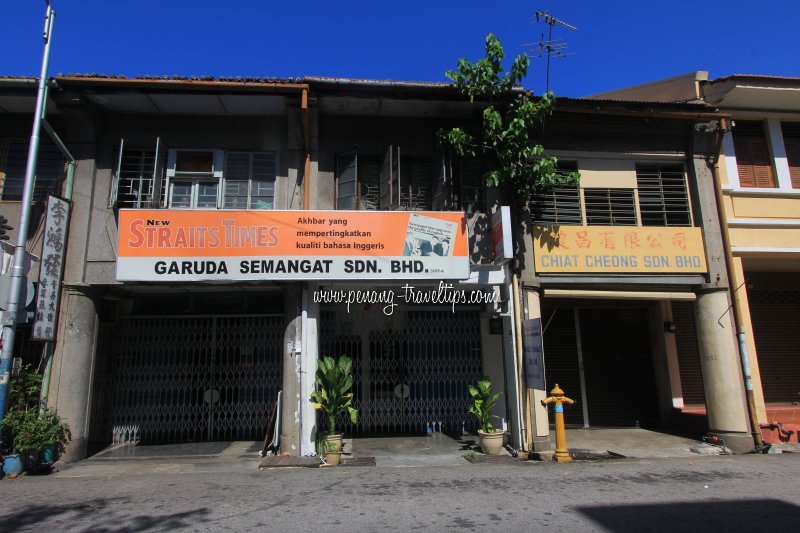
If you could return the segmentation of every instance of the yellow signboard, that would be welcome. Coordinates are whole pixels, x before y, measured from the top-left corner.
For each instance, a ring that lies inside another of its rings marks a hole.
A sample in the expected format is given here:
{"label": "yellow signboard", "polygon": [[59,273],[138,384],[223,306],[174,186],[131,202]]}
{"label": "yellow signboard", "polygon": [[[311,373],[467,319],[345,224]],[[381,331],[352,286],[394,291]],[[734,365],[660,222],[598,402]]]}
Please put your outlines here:
{"label": "yellow signboard", "polygon": [[694,227],[586,226],[549,225],[534,227],[535,271],[542,273],[707,273],[702,229]]}

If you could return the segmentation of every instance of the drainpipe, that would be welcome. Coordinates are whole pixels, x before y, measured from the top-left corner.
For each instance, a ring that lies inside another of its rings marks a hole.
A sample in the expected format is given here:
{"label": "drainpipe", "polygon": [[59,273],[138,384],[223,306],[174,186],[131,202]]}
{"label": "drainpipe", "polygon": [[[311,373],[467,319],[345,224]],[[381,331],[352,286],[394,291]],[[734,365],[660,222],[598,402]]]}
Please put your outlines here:
{"label": "drainpipe", "polygon": [[719,118],[719,127],[717,131],[717,142],[712,169],[717,208],[722,231],[722,237],[732,301],[732,310],[736,327],[742,368],[746,391],[747,405],[752,434],[756,449],[763,447],[759,423],[757,417],[744,327],[742,319],[741,303],[738,297],[738,290],[731,285],[734,281],[733,257],[726,214],[724,209],[723,198],[719,173],[719,162],[724,135],[728,128],[728,118]]}
{"label": "drainpipe", "polygon": [[524,379],[522,327],[521,326],[521,312],[519,286],[516,272],[512,276],[513,303],[515,336],[515,356],[517,363],[517,376],[518,384],[517,388],[518,394],[522,400],[521,404],[525,410],[525,414],[520,413],[519,420],[525,427],[521,429],[520,434],[524,438],[523,449],[529,451],[532,447],[532,430],[530,426],[530,404]]}
{"label": "drainpipe", "polygon": [[304,136],[305,159],[304,164],[303,197],[303,206],[304,210],[310,210],[310,173],[311,153],[310,144],[308,108],[308,88],[303,88],[301,98],[301,117]]}

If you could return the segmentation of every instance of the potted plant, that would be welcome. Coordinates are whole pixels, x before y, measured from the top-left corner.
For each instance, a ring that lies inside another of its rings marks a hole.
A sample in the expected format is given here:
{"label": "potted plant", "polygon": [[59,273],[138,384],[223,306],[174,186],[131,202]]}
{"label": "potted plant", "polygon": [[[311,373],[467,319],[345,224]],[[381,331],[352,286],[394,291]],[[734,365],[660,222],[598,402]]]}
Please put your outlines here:
{"label": "potted plant", "polygon": [[44,439],[46,444],[40,457],[40,462],[44,464],[52,464],[56,459],[64,450],[71,437],[71,433],[68,424],[59,417],[54,409],[46,409],[39,417],[43,419]]}
{"label": "potted plant", "polygon": [[353,381],[353,363],[350,357],[342,355],[338,360],[326,355],[319,360],[315,378],[315,389],[311,394],[310,400],[314,403],[315,409],[322,411],[325,418],[326,427],[318,436],[318,442],[322,443],[322,450],[326,456],[331,455],[331,461],[338,461],[342,446],[342,435],[336,432],[337,419],[346,412],[354,425],[358,422],[358,410],[352,407],[353,397],[352,389]]}
{"label": "potted plant", "polygon": [[469,412],[477,417],[479,424],[479,428],[478,433],[480,446],[484,453],[491,455],[495,455],[499,453],[502,447],[504,434],[503,430],[498,430],[491,421],[492,418],[500,418],[491,414],[491,410],[502,393],[492,393],[492,386],[491,379],[487,377],[483,377],[476,385],[468,384],[468,391],[473,400],[472,404],[469,408]]}
{"label": "potted plant", "polygon": [[39,400],[42,376],[26,365],[11,384],[9,396],[10,407],[0,426],[3,435],[4,471],[8,474],[19,474],[23,468],[30,470],[38,466],[39,462],[52,463],[57,452],[61,451],[70,438],[69,426],[51,409],[40,409]]}

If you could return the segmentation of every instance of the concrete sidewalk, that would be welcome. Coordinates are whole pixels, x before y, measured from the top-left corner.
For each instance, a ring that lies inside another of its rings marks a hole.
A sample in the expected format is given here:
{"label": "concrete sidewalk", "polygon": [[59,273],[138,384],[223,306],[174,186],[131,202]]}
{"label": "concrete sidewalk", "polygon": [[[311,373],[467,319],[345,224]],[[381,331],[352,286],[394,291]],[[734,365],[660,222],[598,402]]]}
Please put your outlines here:
{"label": "concrete sidewalk", "polygon": [[258,453],[263,443],[252,441],[240,441],[238,442],[216,442],[164,445],[137,446],[130,444],[111,447],[83,461],[69,464],[57,464],[57,477],[86,477],[132,475],[251,472],[257,471],[260,460]]}
{"label": "concrete sidewalk", "polygon": [[[80,462],[62,466],[57,477],[83,477],[162,474],[225,473],[255,472],[259,469],[261,443],[250,441],[238,442],[215,442],[166,445],[123,445],[111,447],[92,457]],[[455,437],[441,433],[434,433],[424,436],[402,437],[382,437],[345,439],[344,456],[357,459],[373,457],[377,467],[430,467],[463,465],[467,463],[463,455],[469,450],[477,448],[477,437],[468,435]],[[703,455],[717,455],[722,451],[719,447],[709,445],[697,440],[661,432],[632,428],[628,429],[567,429],[567,448],[618,454],[630,459],[693,458]]]}
{"label": "concrete sidewalk", "polygon": [[638,428],[614,428],[612,429],[570,429],[566,431],[568,448],[589,450],[606,451],[622,455],[626,458],[653,458],[686,457],[697,456],[699,452],[704,455],[714,455],[722,452],[721,447],[709,445],[701,441],[694,439],[667,433]]}

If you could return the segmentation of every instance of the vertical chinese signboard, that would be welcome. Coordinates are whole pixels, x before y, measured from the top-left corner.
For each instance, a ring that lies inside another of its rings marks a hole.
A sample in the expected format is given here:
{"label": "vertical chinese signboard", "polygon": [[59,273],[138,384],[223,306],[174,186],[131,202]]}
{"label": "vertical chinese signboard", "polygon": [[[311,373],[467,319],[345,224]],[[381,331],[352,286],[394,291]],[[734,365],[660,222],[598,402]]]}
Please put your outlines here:
{"label": "vertical chinese signboard", "polygon": [[40,269],[35,318],[32,338],[35,340],[54,341],[56,332],[57,316],[64,262],[70,206],[68,201],[49,195],[47,206],[44,241]]}

